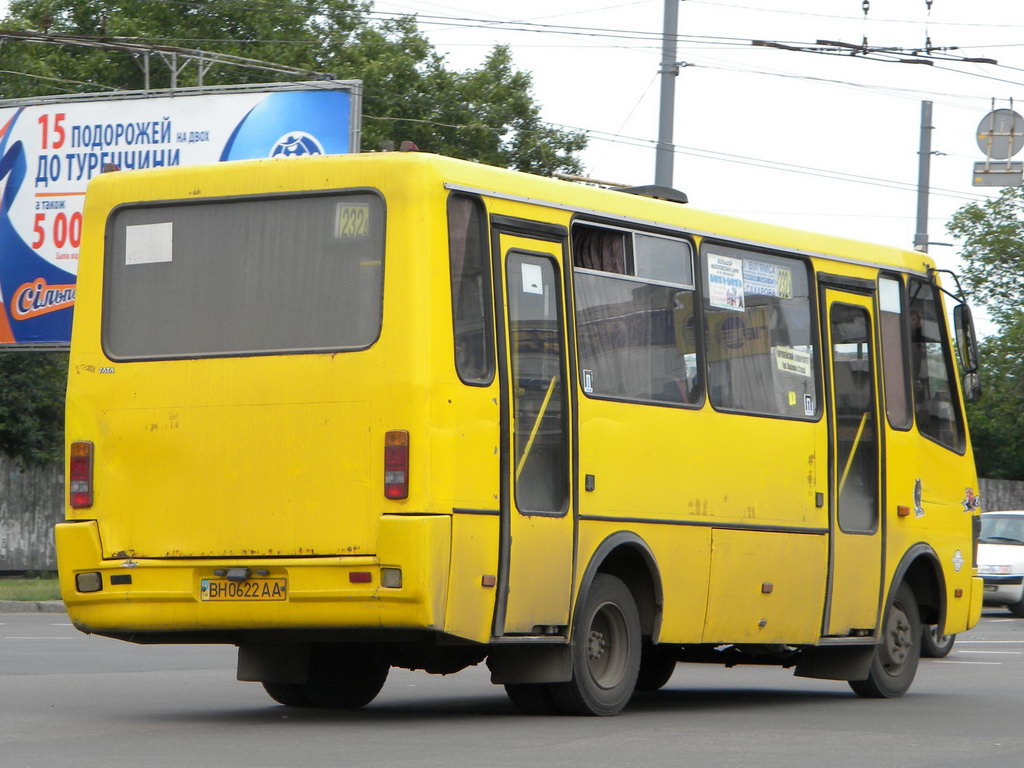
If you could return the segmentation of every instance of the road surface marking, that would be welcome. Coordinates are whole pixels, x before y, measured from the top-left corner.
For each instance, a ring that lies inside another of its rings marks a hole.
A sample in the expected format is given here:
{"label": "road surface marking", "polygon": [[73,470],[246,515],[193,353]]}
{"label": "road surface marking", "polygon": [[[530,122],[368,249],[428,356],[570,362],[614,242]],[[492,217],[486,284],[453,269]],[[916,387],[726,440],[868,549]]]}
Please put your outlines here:
{"label": "road surface marking", "polygon": [[934,663],[962,664],[977,665],[1000,665],[1003,663],[1001,662],[973,661],[938,660],[933,660]]}
{"label": "road surface marking", "polygon": [[976,650],[961,650],[960,653],[969,654],[984,654],[1007,655],[1022,655],[1024,652],[1020,651],[998,651]]}
{"label": "road surface marking", "polygon": [[957,645],[974,644],[1024,644],[1024,639],[1018,640],[961,640],[957,639]]}

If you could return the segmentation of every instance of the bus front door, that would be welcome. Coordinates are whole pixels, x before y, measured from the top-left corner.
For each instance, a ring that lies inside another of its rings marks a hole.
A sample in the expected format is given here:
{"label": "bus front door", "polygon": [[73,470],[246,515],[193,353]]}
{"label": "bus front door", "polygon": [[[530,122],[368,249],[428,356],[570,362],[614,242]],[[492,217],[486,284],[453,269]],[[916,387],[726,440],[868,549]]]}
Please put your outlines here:
{"label": "bus front door", "polygon": [[562,272],[564,239],[547,240],[499,231],[495,233],[497,248],[495,271],[503,327],[499,340],[502,381],[501,541],[498,606],[495,613],[494,635],[562,635],[569,621],[574,532],[570,465],[571,431]]}
{"label": "bus front door", "polygon": [[826,287],[824,297],[829,365],[829,414],[831,447],[830,532],[831,539],[828,596],[823,632],[825,636],[869,635],[878,625],[883,565],[883,533],[880,520],[880,446],[875,354],[873,297],[869,294],[847,293]]}

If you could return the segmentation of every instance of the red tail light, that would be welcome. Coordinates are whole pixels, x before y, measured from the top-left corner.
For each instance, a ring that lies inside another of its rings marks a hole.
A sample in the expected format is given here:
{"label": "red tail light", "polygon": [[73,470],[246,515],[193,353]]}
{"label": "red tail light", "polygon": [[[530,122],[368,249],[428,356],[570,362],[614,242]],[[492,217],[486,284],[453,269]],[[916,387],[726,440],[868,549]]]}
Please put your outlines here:
{"label": "red tail light", "polygon": [[403,499],[408,497],[409,475],[409,433],[404,430],[393,430],[387,432],[385,436],[384,461],[384,496],[389,499]]}
{"label": "red tail light", "polygon": [[93,505],[93,443],[88,441],[77,441],[71,443],[70,450],[69,485],[70,504],[72,508],[87,508]]}

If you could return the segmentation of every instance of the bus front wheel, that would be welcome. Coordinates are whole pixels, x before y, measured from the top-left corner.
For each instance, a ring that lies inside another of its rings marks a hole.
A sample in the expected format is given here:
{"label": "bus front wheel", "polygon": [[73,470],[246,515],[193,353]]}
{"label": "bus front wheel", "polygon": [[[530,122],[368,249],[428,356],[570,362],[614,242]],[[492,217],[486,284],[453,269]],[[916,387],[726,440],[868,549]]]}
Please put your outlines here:
{"label": "bus front wheel", "polygon": [[552,684],[550,690],[559,709],[566,714],[609,716],[616,714],[625,707],[634,692],[640,667],[642,641],[638,609],[630,591],[621,580],[609,574],[599,573],[594,579],[584,602],[574,619],[572,652],[573,672],[570,682]]}
{"label": "bus front wheel", "polygon": [[893,594],[885,614],[881,641],[876,647],[868,678],[864,680],[849,681],[849,685],[859,696],[867,698],[893,698],[903,695],[909,688],[915,676],[920,655],[921,641],[921,625],[918,608],[913,590],[904,582]]}
{"label": "bus front wheel", "polygon": [[943,635],[939,634],[937,625],[925,625],[922,631],[921,656],[927,658],[944,658],[950,653],[955,642],[955,635]]}

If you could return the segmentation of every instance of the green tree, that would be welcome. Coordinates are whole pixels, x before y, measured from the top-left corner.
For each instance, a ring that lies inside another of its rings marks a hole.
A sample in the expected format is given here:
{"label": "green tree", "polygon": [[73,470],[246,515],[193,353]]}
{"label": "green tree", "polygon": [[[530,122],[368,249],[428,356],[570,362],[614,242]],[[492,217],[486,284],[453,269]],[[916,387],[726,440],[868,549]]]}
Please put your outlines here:
{"label": "green tree", "polygon": [[968,404],[968,416],[979,475],[990,478],[1024,480],[1024,313],[998,334],[985,339],[980,345],[981,373],[984,394],[978,401]]}
{"label": "green tree", "polygon": [[[581,171],[578,154],[586,145],[585,134],[544,125],[532,93],[531,74],[516,69],[508,47],[496,46],[479,68],[453,72],[419,30],[414,17],[374,21],[371,3],[354,0],[273,0],[121,0],[13,0],[3,27],[107,41],[115,40],[206,50],[336,75],[339,79],[358,79],[364,82],[363,148],[374,151],[387,141],[411,140],[425,151],[541,174]],[[145,86],[140,61],[129,54],[81,46],[9,41],[0,46],[0,70],[7,72],[0,80],[0,98],[9,98],[114,89],[140,90]],[[295,76],[219,64],[204,75],[204,84],[229,84],[302,79]],[[150,62],[151,88],[170,86],[170,69],[156,56]],[[196,85],[197,69],[189,65],[178,75],[178,86]]]}
{"label": "green tree", "polygon": [[951,219],[947,227],[948,231],[962,241],[960,255],[964,263],[965,285],[973,301],[986,307],[998,324],[1008,326],[1019,320],[1017,316],[1024,293],[1024,187],[1006,187],[996,198],[980,203],[971,203],[958,210]]}
{"label": "green tree", "polygon": [[[449,69],[411,17],[374,21],[371,3],[358,0],[120,0],[13,0],[2,28],[103,41],[128,41],[217,52],[363,81],[363,148],[374,151],[387,142],[413,141],[422,150],[535,173],[580,172],[579,152],[586,147],[585,135],[544,125],[531,91],[531,74],[516,69],[508,47],[496,46],[479,67],[460,72]],[[77,45],[9,40],[0,44],[0,99],[108,90],[140,90],[145,87],[141,62],[128,53]],[[62,419],[66,356],[32,353],[0,355],[0,450],[29,464],[59,458],[63,449]],[[217,64],[203,76],[206,85],[278,81],[310,78]],[[150,61],[151,88],[169,87],[171,70],[156,56]],[[189,65],[178,76],[179,87],[196,85],[197,70]]]}
{"label": "green tree", "polygon": [[63,453],[63,430],[65,387],[68,360],[66,353],[9,351],[0,353],[0,451],[28,466],[45,464],[61,460]]}
{"label": "green tree", "polygon": [[951,218],[947,230],[962,241],[960,254],[964,264],[964,286],[974,303],[985,307],[997,323],[999,331],[981,343],[981,375],[984,394],[979,401],[968,404],[968,415],[979,474],[991,478],[1024,480],[1024,312],[1021,308],[1021,300],[1024,295],[1024,188],[1008,186],[993,200],[965,205]]}

